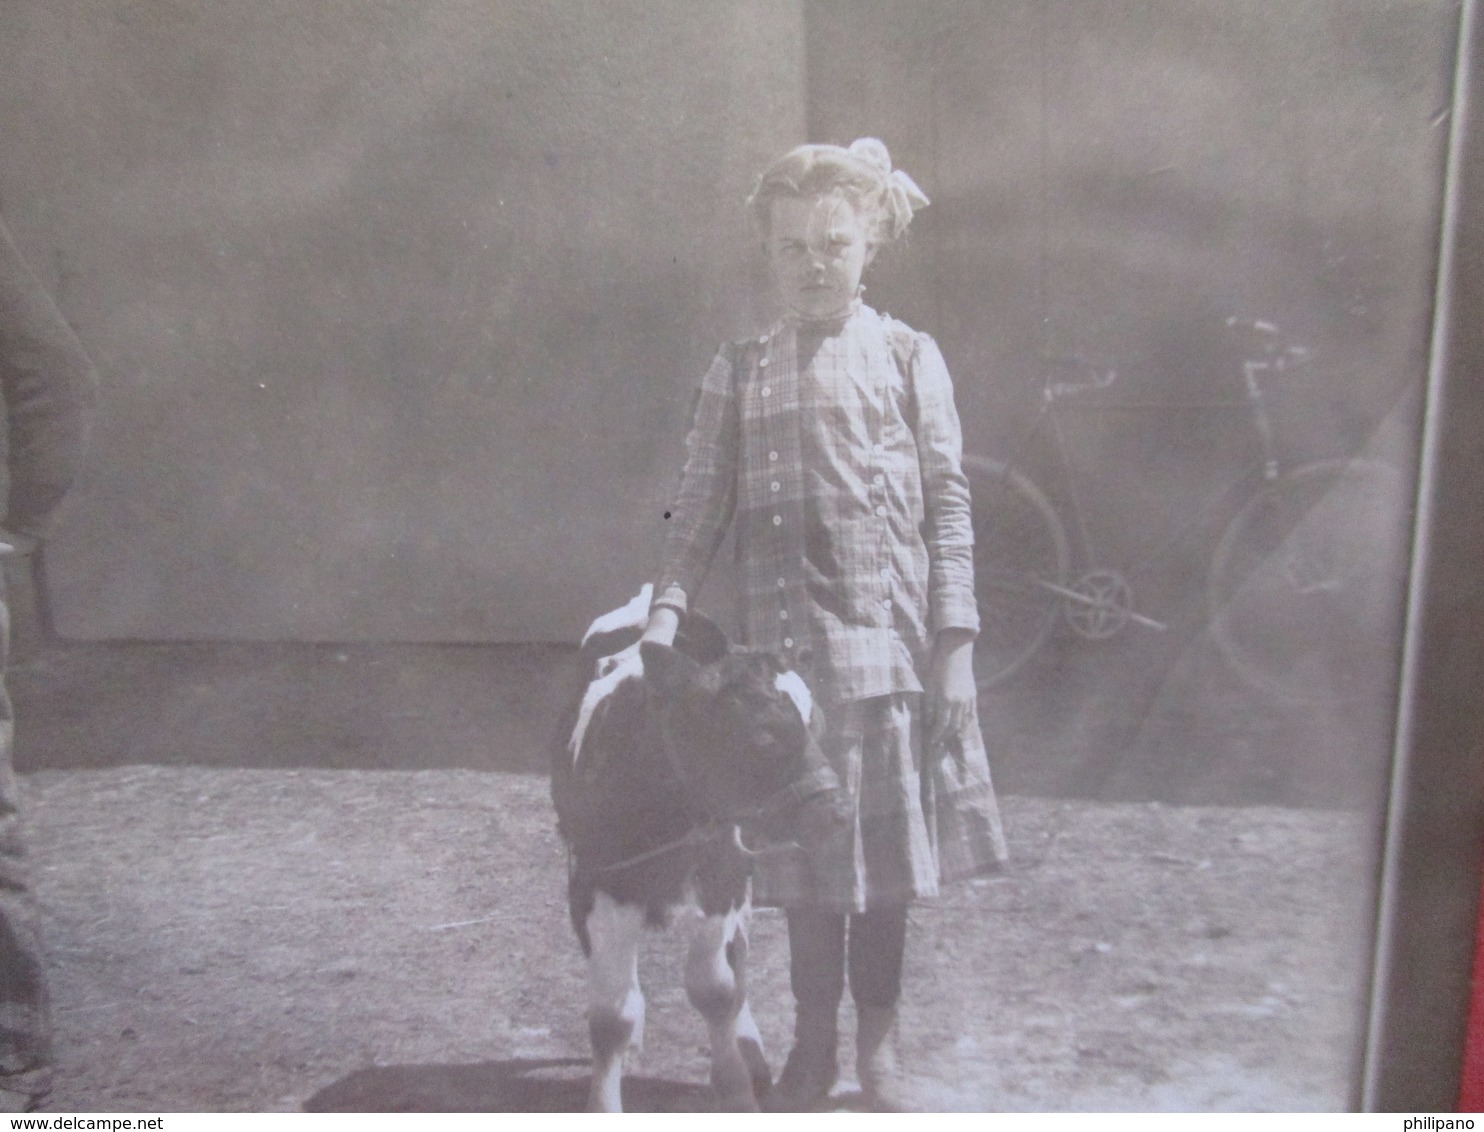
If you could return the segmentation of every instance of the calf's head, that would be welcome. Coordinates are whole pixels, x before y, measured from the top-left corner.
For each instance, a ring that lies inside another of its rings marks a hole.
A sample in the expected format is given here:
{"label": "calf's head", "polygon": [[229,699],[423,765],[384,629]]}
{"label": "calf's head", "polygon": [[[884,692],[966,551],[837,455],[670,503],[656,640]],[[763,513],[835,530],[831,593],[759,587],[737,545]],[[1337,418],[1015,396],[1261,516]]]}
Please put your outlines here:
{"label": "calf's head", "polygon": [[667,646],[647,642],[640,647],[645,678],[660,712],[666,748],[687,798],[701,815],[717,822],[734,822],[770,838],[796,838],[809,844],[848,817],[842,790],[809,727],[813,706],[800,678],[771,654],[747,650],[733,651],[710,663],[700,663]]}

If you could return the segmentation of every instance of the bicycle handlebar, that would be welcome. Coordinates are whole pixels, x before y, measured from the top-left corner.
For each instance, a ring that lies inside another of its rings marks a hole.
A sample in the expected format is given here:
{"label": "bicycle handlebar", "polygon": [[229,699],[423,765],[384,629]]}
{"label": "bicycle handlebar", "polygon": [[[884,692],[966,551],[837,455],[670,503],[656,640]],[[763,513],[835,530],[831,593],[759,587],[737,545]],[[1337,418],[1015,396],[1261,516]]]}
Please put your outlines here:
{"label": "bicycle handlebar", "polygon": [[1042,366],[1050,370],[1060,370],[1082,375],[1082,380],[1059,382],[1051,381],[1049,374],[1043,390],[1044,396],[1049,400],[1074,393],[1105,388],[1113,383],[1117,377],[1116,369],[1077,355],[1047,356],[1043,354],[1041,358]]}
{"label": "bicycle handlebar", "polygon": [[1276,324],[1263,319],[1248,319],[1233,315],[1224,320],[1227,328],[1233,330],[1246,330],[1262,336],[1273,338],[1282,337],[1282,332]]}
{"label": "bicycle handlebar", "polygon": [[1224,320],[1226,327],[1233,332],[1244,333],[1257,339],[1255,351],[1249,354],[1247,363],[1259,365],[1263,368],[1280,372],[1290,367],[1306,363],[1312,359],[1313,353],[1306,347],[1290,344],[1284,331],[1274,323],[1264,319],[1245,318],[1233,315]]}
{"label": "bicycle handlebar", "polygon": [[[1270,320],[1232,315],[1224,320],[1228,330],[1257,341],[1244,344],[1245,364],[1250,396],[1261,397],[1255,385],[1259,373],[1280,373],[1311,361],[1314,353],[1306,347],[1290,343],[1285,332]],[[1040,360],[1043,369],[1050,371],[1043,386],[1043,396],[1048,403],[1062,397],[1106,388],[1116,381],[1118,373],[1115,367],[1078,355],[1041,355]],[[1051,380],[1056,371],[1073,374],[1078,380],[1062,381]]]}

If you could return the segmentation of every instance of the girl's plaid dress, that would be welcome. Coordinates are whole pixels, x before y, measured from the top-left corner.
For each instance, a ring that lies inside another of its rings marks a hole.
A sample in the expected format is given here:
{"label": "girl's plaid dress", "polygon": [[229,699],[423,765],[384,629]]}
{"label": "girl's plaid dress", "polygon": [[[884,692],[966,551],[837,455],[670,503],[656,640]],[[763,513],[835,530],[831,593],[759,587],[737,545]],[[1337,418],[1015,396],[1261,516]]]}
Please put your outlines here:
{"label": "girl's plaid dress", "polygon": [[744,642],[789,656],[806,676],[826,719],[825,751],[856,799],[856,825],[806,858],[796,850],[766,857],[757,879],[759,902],[859,910],[936,893],[938,882],[986,870],[1007,856],[978,722],[938,752],[924,751],[920,676],[931,655],[934,633],[949,627],[977,632],[969,487],[961,467],[961,434],[946,366],[932,339],[857,302],[845,318],[829,323],[782,322],[760,337],[724,346],[701,382],[679,493],[674,503],[655,602],[686,613],[729,526],[735,521]]}

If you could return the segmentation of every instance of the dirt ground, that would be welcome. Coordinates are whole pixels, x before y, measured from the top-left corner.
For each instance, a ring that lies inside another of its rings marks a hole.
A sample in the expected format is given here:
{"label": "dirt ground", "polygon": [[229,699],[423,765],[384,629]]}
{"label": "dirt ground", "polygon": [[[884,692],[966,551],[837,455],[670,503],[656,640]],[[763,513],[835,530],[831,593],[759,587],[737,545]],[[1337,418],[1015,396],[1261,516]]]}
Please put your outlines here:
{"label": "dirt ground", "polygon": [[[61,1072],[52,1111],[511,1111],[579,1106],[586,1072],[582,965],[564,915],[562,850],[555,837],[544,782],[535,776],[468,771],[267,770],[140,766],[101,770],[36,772],[26,779],[38,883],[53,958]],[[1356,875],[1365,824],[1345,812],[1008,798],[1004,802],[1016,862],[1002,875],[961,886],[914,911],[902,1046],[931,1107],[960,1109],[1343,1109],[1353,1075],[1368,899]],[[646,1049],[630,1066],[629,1099],[634,1107],[705,1108],[704,1030],[679,990],[679,937],[655,937],[642,966],[650,1002]],[[753,1002],[775,1065],[787,1047],[786,943],[778,914],[760,910],[754,924]]]}

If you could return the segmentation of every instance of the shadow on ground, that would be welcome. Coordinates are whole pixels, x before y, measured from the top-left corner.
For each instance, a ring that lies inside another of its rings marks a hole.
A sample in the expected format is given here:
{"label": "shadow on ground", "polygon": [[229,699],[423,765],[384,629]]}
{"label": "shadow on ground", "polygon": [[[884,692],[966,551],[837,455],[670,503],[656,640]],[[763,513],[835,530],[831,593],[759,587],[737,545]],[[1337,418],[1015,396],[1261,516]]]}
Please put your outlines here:
{"label": "shadow on ground", "polygon": [[[326,1113],[371,1112],[577,1112],[585,1110],[590,1062],[581,1058],[515,1059],[463,1065],[381,1066],[355,1072],[315,1093],[303,1103],[303,1111]],[[703,1085],[636,1075],[623,1080],[624,1106],[629,1112],[702,1112],[715,1110],[712,1092]]]}
{"label": "shadow on ground", "polygon": [[[355,1072],[317,1092],[303,1103],[303,1111],[326,1113],[376,1112],[380,1113],[413,1112],[585,1112],[591,1062],[584,1058],[514,1059],[462,1065],[380,1066]],[[621,1086],[625,1112],[719,1112],[713,1091],[704,1085],[642,1075],[625,1075]],[[839,1091],[827,1103],[831,1111],[863,1111],[863,1100],[858,1090]]]}

